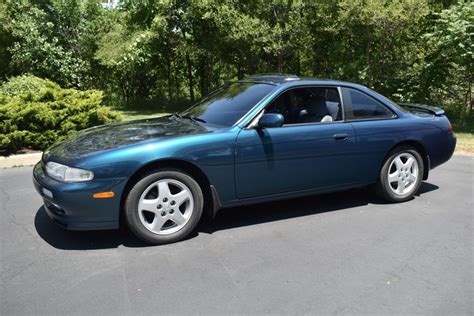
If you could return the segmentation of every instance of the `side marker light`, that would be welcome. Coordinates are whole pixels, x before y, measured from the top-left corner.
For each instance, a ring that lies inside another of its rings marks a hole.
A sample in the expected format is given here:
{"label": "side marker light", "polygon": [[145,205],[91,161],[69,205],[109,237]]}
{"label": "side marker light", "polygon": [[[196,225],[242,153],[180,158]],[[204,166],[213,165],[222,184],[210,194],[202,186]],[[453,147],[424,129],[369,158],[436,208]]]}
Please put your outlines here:
{"label": "side marker light", "polygon": [[115,196],[115,193],[111,191],[107,192],[101,192],[93,194],[93,198],[97,199],[112,198]]}

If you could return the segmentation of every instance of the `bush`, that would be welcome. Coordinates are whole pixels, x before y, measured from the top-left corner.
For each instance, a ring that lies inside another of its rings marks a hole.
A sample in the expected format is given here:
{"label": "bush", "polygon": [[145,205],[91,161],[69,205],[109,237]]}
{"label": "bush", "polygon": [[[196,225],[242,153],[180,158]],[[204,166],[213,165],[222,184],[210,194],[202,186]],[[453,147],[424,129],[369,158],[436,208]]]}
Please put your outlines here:
{"label": "bush", "polygon": [[453,125],[455,132],[465,132],[474,133],[474,112],[467,109],[465,105],[457,103],[449,103],[441,107],[444,109],[447,116]]}
{"label": "bush", "polygon": [[0,87],[0,152],[9,153],[25,148],[43,150],[58,141],[82,129],[120,120],[120,115],[103,106],[103,92],[95,90],[80,91],[73,89],[63,89],[56,83],[30,75],[26,75],[10,79]]}

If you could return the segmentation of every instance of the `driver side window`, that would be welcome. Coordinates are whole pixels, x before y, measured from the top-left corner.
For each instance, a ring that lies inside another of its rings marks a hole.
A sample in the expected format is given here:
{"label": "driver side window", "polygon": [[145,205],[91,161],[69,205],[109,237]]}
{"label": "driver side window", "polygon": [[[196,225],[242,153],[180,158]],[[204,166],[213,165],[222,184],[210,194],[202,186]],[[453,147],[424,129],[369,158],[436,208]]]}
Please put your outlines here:
{"label": "driver side window", "polygon": [[329,123],[342,120],[341,104],[337,88],[329,87],[304,87],[302,88],[297,88],[286,91],[277,97],[266,109],[264,113],[279,113],[283,115],[285,125],[308,123]]}

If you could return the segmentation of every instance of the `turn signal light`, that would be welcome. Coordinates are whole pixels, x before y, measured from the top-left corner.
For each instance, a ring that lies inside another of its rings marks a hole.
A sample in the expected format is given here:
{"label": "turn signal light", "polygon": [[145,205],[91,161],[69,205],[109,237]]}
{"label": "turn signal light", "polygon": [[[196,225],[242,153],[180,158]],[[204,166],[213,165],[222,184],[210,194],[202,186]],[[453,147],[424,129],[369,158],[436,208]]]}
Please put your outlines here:
{"label": "turn signal light", "polygon": [[111,191],[107,192],[101,192],[93,194],[93,198],[99,199],[108,198],[113,198],[115,195],[115,193]]}
{"label": "turn signal light", "polygon": [[453,131],[452,125],[449,121],[448,129],[448,133],[452,133]]}

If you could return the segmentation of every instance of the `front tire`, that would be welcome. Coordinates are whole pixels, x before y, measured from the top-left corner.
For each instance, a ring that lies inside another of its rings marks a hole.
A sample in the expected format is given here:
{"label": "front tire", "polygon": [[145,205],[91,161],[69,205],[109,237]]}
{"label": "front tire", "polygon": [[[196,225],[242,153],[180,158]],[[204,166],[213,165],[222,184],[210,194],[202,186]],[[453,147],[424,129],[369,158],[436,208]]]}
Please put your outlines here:
{"label": "front tire", "polygon": [[196,227],[202,215],[204,202],[202,190],[197,182],[189,175],[179,170],[160,170],[145,174],[141,179],[137,181],[128,194],[124,205],[126,221],[131,231],[139,238],[148,243],[155,244],[163,244],[175,242],[181,240],[190,234]]}
{"label": "front tire", "polygon": [[377,186],[377,192],[381,197],[390,202],[403,202],[412,198],[416,193],[421,185],[424,169],[423,159],[417,150],[410,146],[400,146],[393,150],[385,161],[379,175]]}

